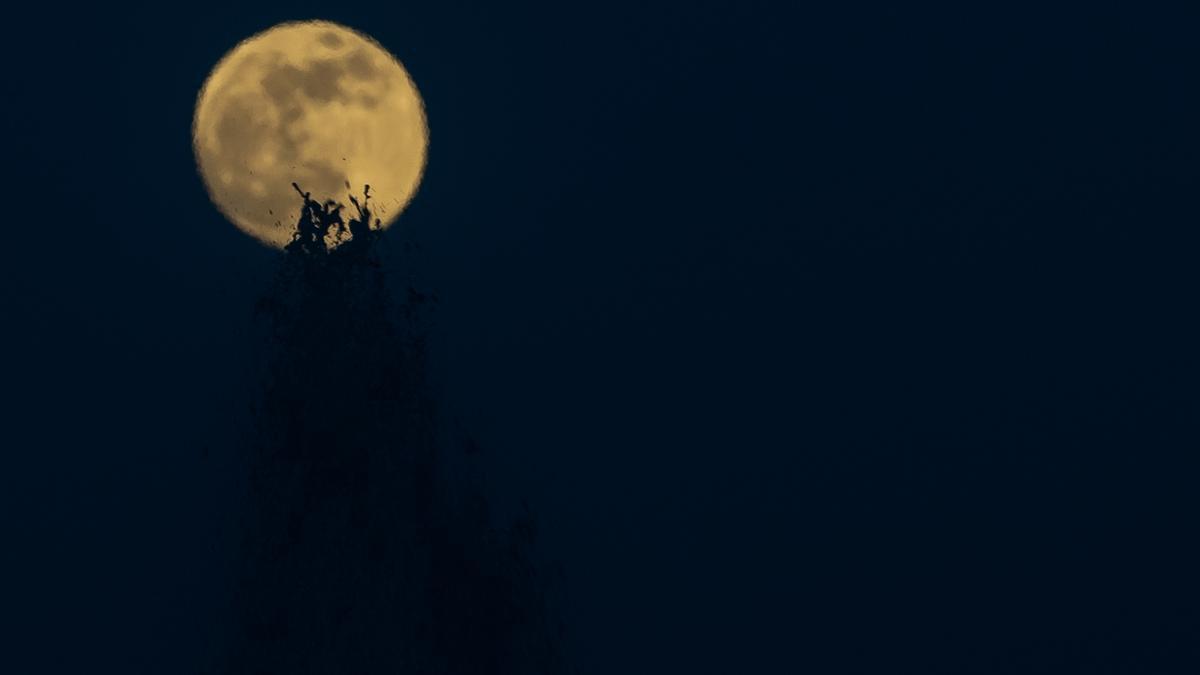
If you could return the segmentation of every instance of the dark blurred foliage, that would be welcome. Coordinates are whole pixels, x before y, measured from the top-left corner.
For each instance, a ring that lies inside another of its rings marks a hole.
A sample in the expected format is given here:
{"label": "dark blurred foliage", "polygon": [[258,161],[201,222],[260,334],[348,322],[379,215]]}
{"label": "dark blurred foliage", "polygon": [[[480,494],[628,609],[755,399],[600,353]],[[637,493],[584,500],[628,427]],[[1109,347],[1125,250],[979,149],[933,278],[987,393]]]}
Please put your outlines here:
{"label": "dark blurred foliage", "polygon": [[[257,305],[262,385],[250,435],[251,470],[230,640],[230,662],[217,670],[239,673],[314,673],[545,674],[563,671],[559,643],[564,628],[551,617],[548,574],[531,561],[535,527],[530,512],[497,529],[479,484],[454,466],[460,444],[441,430],[426,379],[426,352],[421,322],[431,298],[411,287],[402,303],[391,302],[383,271],[369,241],[348,242],[330,250],[302,238],[303,222],[296,240],[282,253],[276,283]],[[305,195],[318,213],[331,213]],[[363,218],[366,200],[355,204]]]}

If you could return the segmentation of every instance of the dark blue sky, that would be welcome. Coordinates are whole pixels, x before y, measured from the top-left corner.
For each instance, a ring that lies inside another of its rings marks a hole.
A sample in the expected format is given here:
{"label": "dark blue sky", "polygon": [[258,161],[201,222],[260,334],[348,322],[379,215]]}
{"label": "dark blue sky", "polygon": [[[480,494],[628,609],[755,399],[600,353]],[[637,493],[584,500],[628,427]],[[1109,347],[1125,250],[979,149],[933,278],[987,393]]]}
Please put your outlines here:
{"label": "dark blue sky", "polygon": [[1193,421],[1196,124],[1193,18],[1094,6],[1079,11],[860,3],[838,10],[749,6],[756,3],[368,3],[312,1],[75,9],[62,5],[16,10],[5,41],[9,252],[4,267],[5,427],[2,564],[14,589],[5,595],[20,672],[185,672],[218,638],[219,601],[234,542],[238,423],[250,388],[251,308],[274,274],[274,256],[219,217],[195,173],[188,134],[195,95],[212,65],[240,39],[285,19],[328,18],[370,33],[402,59],[425,97],[432,138],[423,188],[387,241],[421,245],[389,272],[440,295],[430,341],[444,410],[480,441],[497,505],[527,498],[541,525],[540,554],[563,564],[571,656],[580,673],[1194,672],[1196,612],[1194,448],[1185,432]]}

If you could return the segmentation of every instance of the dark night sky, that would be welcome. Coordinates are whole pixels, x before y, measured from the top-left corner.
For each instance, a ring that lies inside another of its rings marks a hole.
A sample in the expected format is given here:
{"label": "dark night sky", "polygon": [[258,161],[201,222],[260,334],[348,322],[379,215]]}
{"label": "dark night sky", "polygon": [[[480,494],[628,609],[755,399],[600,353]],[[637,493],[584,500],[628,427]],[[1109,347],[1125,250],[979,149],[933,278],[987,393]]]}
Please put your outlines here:
{"label": "dark night sky", "polygon": [[251,308],[274,274],[274,256],[221,219],[195,173],[189,138],[193,99],[212,65],[240,39],[285,19],[326,18],[369,32],[402,59],[425,97],[431,132],[430,163],[421,191],[387,243],[418,242],[422,250],[394,273],[440,295],[431,344],[444,408],[480,440],[497,504],[527,498],[541,525],[540,555],[563,563],[571,658],[581,673],[1068,673],[1197,672],[1196,485],[1193,305],[1196,285],[1196,18],[1093,6],[1077,11],[858,4],[834,11],[695,1],[671,6],[622,1],[601,3],[216,3],[74,10],[52,2],[10,13],[5,39],[8,250],[3,274],[4,416],[3,486],[5,595],[5,672],[184,673],[212,646],[241,480],[233,448],[245,394]]}

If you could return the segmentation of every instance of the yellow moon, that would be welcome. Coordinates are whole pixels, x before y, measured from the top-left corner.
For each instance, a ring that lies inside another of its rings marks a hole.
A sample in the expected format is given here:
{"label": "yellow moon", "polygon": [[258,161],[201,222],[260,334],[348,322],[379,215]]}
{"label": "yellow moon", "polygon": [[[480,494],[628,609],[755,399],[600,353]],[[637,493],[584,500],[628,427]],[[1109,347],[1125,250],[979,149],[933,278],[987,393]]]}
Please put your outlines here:
{"label": "yellow moon", "polygon": [[421,180],[427,156],[428,132],[422,100],[406,70],[396,58],[372,39],[345,26],[325,21],[282,23],[239,43],[214,68],[198,95],[193,122],[193,143],[198,169],[214,205],[239,228],[270,246],[283,247],[291,240],[303,201],[291,186],[294,181],[315,199],[348,202],[347,182],[358,196],[369,183],[373,208],[383,227],[390,225],[413,197]]}

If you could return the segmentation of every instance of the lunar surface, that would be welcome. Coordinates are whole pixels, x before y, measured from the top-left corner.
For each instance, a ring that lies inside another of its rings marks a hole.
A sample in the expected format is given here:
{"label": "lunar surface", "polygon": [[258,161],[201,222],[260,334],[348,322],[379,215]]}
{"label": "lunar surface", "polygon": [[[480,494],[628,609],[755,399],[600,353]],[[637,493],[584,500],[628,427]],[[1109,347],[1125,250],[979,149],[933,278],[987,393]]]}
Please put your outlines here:
{"label": "lunar surface", "polygon": [[199,171],[214,203],[231,222],[269,246],[283,247],[291,240],[302,202],[291,185],[295,182],[319,202],[331,198],[349,206],[348,194],[361,195],[364,184],[370,184],[372,204],[383,228],[391,224],[415,195],[426,161],[428,134],[422,100],[409,75],[397,59],[370,38],[336,23],[316,21],[280,24],[237,45],[216,65],[198,96],[193,123],[193,143]]}

